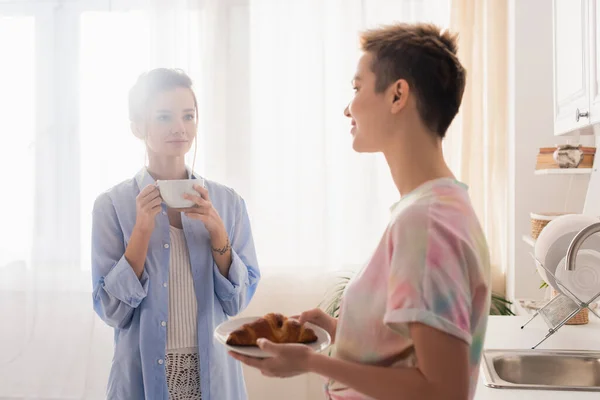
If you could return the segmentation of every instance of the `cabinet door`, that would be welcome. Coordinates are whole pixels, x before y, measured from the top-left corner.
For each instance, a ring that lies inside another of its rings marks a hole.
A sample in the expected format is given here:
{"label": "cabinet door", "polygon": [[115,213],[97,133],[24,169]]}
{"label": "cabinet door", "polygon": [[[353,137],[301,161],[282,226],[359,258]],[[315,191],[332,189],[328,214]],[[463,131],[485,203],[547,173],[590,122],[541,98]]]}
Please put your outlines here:
{"label": "cabinet door", "polygon": [[553,4],[554,82],[554,130],[556,135],[567,133],[590,124],[589,115],[590,96],[589,83],[589,0],[554,0]]}
{"label": "cabinet door", "polygon": [[590,54],[590,123],[595,124],[600,122],[600,0],[590,0],[590,20],[590,39],[591,39],[589,56]]}

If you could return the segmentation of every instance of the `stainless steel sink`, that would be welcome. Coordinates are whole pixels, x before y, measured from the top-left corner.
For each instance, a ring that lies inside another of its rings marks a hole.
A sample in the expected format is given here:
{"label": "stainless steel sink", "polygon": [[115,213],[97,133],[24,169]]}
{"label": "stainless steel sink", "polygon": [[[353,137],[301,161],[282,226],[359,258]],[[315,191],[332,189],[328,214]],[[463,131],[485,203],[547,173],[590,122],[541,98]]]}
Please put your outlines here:
{"label": "stainless steel sink", "polygon": [[482,364],[485,386],[496,388],[583,391],[600,391],[600,352],[580,351],[520,350],[484,350]]}

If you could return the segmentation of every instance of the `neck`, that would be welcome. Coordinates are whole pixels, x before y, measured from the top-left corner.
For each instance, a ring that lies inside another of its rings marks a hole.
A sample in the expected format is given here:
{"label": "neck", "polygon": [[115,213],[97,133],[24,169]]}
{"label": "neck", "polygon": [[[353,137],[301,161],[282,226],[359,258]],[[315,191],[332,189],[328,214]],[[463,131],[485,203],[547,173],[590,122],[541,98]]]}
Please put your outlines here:
{"label": "neck", "polygon": [[383,152],[391,172],[394,183],[401,196],[406,195],[428,181],[441,178],[455,178],[444,160],[441,140],[433,133],[422,127],[416,127],[405,131],[407,135],[398,135],[389,144]]}
{"label": "neck", "polygon": [[163,157],[148,153],[149,160],[148,173],[156,180],[167,180],[186,179],[188,178],[188,174],[185,163],[185,159],[183,156],[179,157]]}

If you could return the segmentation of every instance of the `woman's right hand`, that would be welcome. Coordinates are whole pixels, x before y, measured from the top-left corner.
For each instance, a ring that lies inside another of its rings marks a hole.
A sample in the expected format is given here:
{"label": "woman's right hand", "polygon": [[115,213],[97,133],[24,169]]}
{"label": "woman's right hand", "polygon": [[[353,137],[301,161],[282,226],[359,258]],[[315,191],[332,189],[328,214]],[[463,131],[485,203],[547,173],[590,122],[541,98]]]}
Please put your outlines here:
{"label": "woman's right hand", "polygon": [[332,317],[319,308],[315,308],[304,312],[298,316],[291,317],[298,320],[301,323],[308,322],[318,326],[324,329],[328,332],[331,337],[332,343],[335,342],[335,337],[337,326],[338,319]]}
{"label": "woman's right hand", "polygon": [[150,184],[141,191],[136,198],[136,219],[135,228],[144,233],[147,234],[151,233],[154,229],[155,225],[155,218],[161,210],[162,199],[158,188],[155,184]]}

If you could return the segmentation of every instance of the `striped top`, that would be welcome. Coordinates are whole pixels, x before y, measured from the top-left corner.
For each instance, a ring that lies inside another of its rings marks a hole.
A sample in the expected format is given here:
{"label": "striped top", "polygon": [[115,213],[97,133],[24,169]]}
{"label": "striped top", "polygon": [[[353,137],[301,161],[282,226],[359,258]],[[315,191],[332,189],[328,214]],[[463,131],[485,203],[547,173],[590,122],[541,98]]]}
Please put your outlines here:
{"label": "striped top", "polygon": [[197,348],[197,318],[198,306],[194,286],[188,249],[185,237],[183,230],[170,226],[170,235],[171,243],[169,277],[169,311],[167,331],[167,351],[188,348]]}

